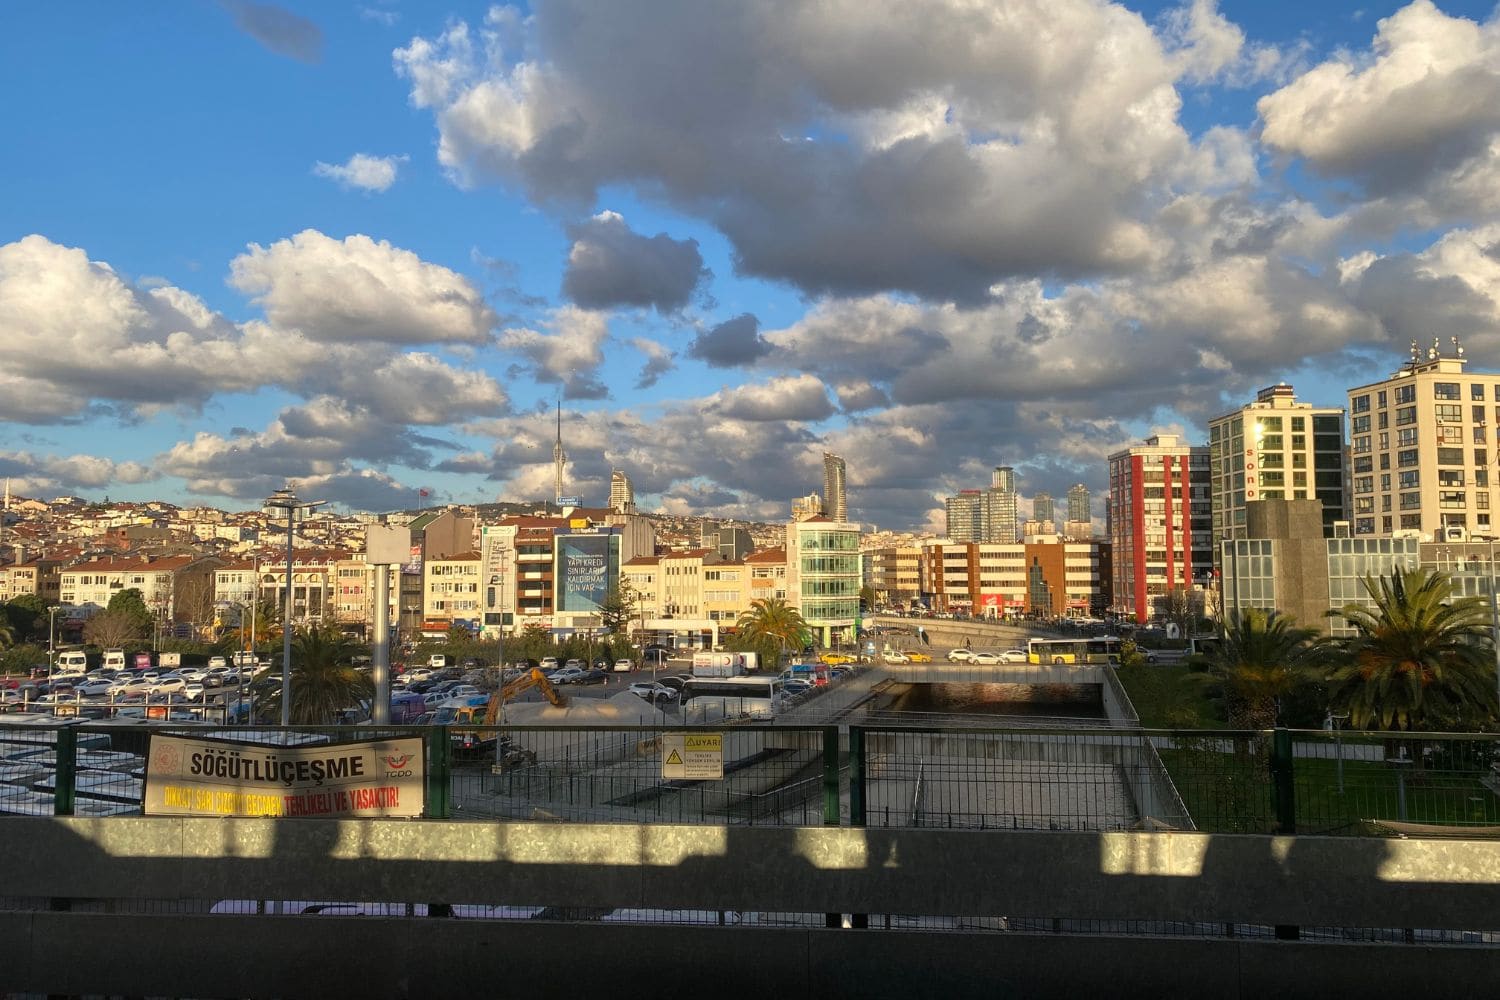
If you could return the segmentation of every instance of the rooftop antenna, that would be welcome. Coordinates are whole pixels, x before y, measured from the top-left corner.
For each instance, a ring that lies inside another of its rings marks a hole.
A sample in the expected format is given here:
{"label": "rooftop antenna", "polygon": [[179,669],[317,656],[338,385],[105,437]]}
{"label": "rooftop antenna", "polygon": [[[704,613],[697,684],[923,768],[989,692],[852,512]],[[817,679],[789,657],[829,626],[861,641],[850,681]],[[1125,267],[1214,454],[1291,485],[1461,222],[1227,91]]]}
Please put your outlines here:
{"label": "rooftop antenna", "polygon": [[1461,344],[1458,337],[1455,335],[1450,338],[1452,344],[1454,348],[1456,356],[1459,358],[1463,358],[1464,354],[1464,349]]}
{"label": "rooftop antenna", "polygon": [[1414,338],[1410,343],[1410,364],[1415,365],[1419,362],[1420,352],[1417,341]]}
{"label": "rooftop antenna", "polygon": [[1428,349],[1428,360],[1436,360],[1439,355],[1439,338],[1434,335],[1432,347]]}

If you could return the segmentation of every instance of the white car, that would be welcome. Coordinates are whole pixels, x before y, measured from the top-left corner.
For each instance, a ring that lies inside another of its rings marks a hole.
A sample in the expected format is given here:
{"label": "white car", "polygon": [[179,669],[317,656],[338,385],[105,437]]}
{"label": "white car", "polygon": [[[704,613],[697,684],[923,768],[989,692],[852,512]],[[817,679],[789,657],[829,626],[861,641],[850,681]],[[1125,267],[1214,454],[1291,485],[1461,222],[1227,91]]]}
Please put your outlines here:
{"label": "white car", "polygon": [[949,662],[959,663],[960,662],[968,662],[972,660],[973,654],[971,650],[964,648],[956,648],[949,651],[946,657]]}
{"label": "white car", "polygon": [[208,669],[213,670],[217,668],[222,669],[227,669],[228,663],[226,658],[222,656],[210,656],[208,663]]}
{"label": "white car", "polygon": [[430,680],[436,671],[426,667],[417,667],[408,670],[401,674],[400,678],[403,683],[409,683]]}
{"label": "white car", "polygon": [[176,675],[166,675],[153,682],[148,690],[150,694],[162,694],[183,693],[187,686],[187,682],[183,677]]}
{"label": "white car", "polygon": [[910,658],[904,653],[894,650],[890,650],[883,653],[884,660],[889,664],[905,664],[910,662]]}
{"label": "white car", "polygon": [[559,668],[559,663],[556,657],[549,656],[543,658],[540,662],[540,669],[549,673]]}
{"label": "white car", "polygon": [[674,701],[679,697],[679,692],[661,683],[647,681],[631,683],[626,690],[653,703],[660,701]]}
{"label": "white car", "polygon": [[999,654],[1002,662],[1007,663],[1026,663],[1028,659],[1026,651],[1014,648],[1005,651]]}
{"label": "white car", "polygon": [[447,697],[452,698],[464,698],[476,696],[484,694],[479,688],[470,684],[460,684],[450,689],[447,693]]}
{"label": "white car", "polygon": [[182,695],[187,698],[193,700],[200,700],[205,694],[205,685],[196,681],[185,685],[182,691]]}
{"label": "white car", "polygon": [[176,671],[177,676],[188,682],[201,682],[206,675],[206,670],[195,667],[185,667]]}
{"label": "white car", "polygon": [[969,661],[972,665],[999,665],[1003,662],[1001,654],[990,652],[980,652],[972,655]]}
{"label": "white car", "polygon": [[88,680],[78,685],[75,689],[77,694],[87,697],[92,697],[108,695],[115,688],[115,681],[100,678]]}
{"label": "white car", "polygon": [[[553,684],[570,684],[583,677],[586,672],[582,666],[569,665],[548,675],[548,681]],[[570,660],[570,664],[576,662]]]}
{"label": "white car", "polygon": [[614,671],[619,672],[629,672],[635,670],[634,665],[632,660],[628,659],[619,659],[614,662],[613,667]]}

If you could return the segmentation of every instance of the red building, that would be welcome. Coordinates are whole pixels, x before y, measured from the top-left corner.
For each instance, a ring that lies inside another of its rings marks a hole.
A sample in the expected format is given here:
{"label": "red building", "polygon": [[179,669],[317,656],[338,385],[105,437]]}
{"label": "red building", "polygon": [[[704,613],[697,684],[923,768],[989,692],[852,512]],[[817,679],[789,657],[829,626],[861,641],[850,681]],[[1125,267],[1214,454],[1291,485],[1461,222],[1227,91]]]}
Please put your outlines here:
{"label": "red building", "polygon": [[1113,563],[1113,609],[1145,622],[1156,613],[1159,600],[1171,590],[1202,586],[1212,569],[1212,529],[1209,448],[1189,446],[1174,435],[1161,434],[1110,456],[1110,514]]}

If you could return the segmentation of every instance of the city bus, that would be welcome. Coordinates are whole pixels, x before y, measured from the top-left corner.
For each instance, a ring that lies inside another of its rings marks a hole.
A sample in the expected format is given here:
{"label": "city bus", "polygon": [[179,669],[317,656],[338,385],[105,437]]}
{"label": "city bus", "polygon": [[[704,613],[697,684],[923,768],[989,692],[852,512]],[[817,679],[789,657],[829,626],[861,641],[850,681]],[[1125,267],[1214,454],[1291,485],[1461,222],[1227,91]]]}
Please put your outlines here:
{"label": "city bus", "polygon": [[709,724],[725,720],[748,719],[772,719],[777,715],[782,697],[782,685],[779,678],[759,676],[693,678],[684,682],[681,695],[681,712],[685,724]]}
{"label": "city bus", "polygon": [[1073,639],[1032,639],[1028,642],[1027,662],[1033,664],[1088,664],[1119,663],[1121,641],[1116,636]]}

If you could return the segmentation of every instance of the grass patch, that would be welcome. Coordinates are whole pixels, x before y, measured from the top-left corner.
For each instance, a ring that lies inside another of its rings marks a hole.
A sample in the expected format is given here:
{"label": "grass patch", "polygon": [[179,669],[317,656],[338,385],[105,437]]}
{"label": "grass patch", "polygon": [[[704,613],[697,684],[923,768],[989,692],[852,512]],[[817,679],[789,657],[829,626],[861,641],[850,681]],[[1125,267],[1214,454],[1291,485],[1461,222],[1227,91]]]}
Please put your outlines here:
{"label": "grass patch", "polygon": [[[1341,783],[1337,760],[1295,758],[1293,772],[1297,833],[1368,833],[1367,820],[1395,820],[1438,825],[1500,825],[1500,797],[1480,782],[1487,772],[1477,769],[1452,770],[1391,765],[1368,760],[1344,760]],[[1206,832],[1271,833],[1276,827],[1272,782],[1262,743],[1247,740],[1240,753],[1223,751],[1226,740],[1204,739],[1197,747],[1187,741],[1177,749],[1161,751],[1161,757],[1198,828]]]}
{"label": "grass patch", "polygon": [[1144,727],[1159,729],[1221,729],[1226,725],[1219,704],[1209,698],[1205,686],[1186,680],[1190,671],[1185,664],[1162,664],[1118,668],[1117,675],[1126,690]]}

